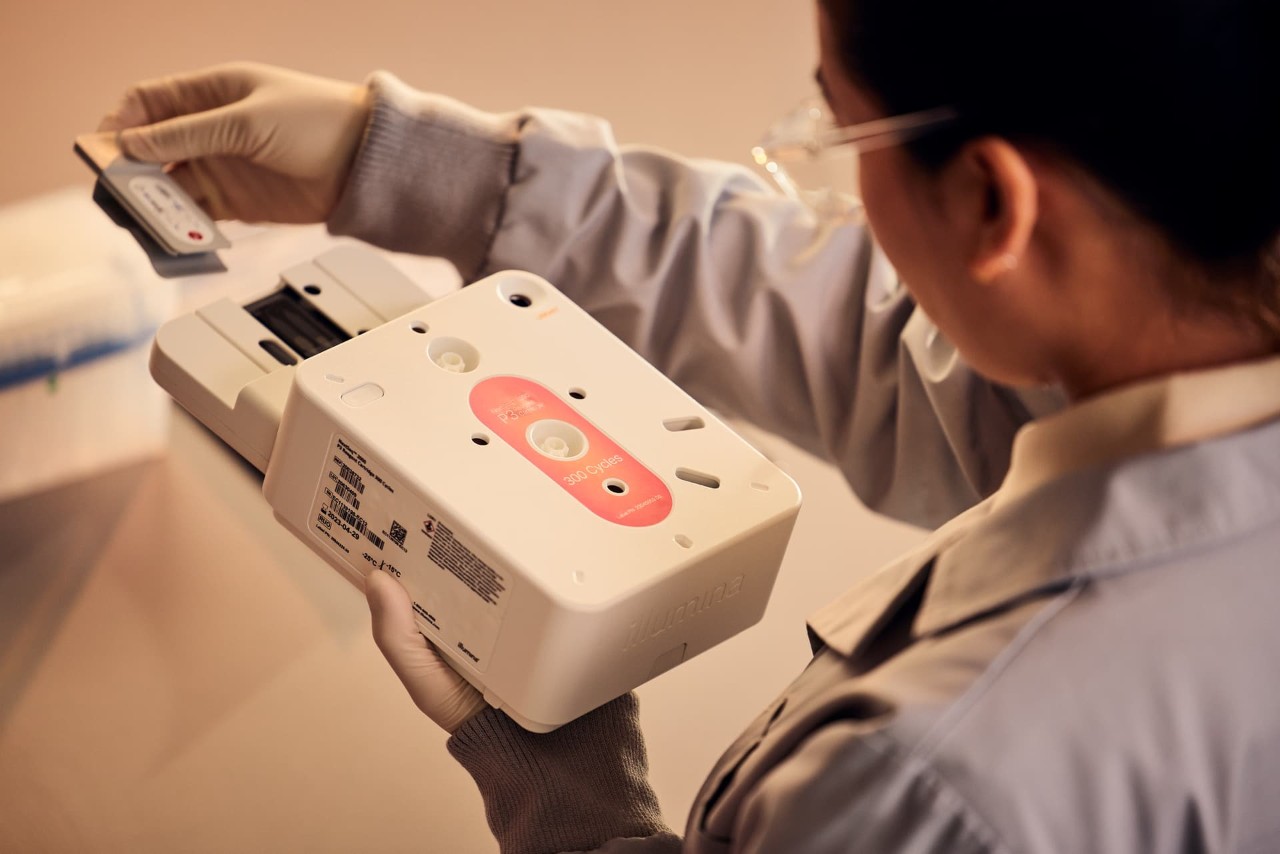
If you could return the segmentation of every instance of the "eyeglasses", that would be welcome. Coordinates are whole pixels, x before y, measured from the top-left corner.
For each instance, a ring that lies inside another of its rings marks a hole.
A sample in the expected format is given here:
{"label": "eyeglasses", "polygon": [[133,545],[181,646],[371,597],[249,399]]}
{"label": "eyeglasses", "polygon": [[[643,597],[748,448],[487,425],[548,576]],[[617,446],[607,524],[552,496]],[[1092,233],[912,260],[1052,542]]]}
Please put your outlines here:
{"label": "eyeglasses", "polygon": [[943,107],[897,115],[842,127],[836,125],[822,96],[812,96],[774,123],[752,151],[753,158],[766,172],[785,195],[806,204],[822,217],[840,219],[860,217],[862,208],[857,175],[859,154],[914,140],[954,121],[959,115],[953,108]]}

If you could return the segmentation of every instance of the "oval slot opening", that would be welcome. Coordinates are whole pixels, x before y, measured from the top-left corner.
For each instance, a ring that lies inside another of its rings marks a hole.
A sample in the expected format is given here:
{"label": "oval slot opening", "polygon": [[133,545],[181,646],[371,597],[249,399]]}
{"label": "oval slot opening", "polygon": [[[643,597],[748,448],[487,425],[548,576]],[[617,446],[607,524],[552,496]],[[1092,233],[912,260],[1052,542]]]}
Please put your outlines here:
{"label": "oval slot opening", "polygon": [[720,487],[720,480],[715,476],[682,467],[677,469],[676,476],[681,480],[712,489],[716,489]]}
{"label": "oval slot opening", "polygon": [[671,418],[663,421],[663,425],[668,431],[675,432],[680,432],[705,428],[705,422],[698,416],[689,416],[687,417]]}

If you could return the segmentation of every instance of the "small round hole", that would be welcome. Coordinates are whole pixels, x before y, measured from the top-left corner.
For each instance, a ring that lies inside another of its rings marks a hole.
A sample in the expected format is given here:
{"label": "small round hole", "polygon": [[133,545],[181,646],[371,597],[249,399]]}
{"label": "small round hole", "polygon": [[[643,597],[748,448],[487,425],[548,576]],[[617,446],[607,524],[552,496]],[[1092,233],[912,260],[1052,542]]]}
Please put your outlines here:
{"label": "small round hole", "polygon": [[321,288],[317,285],[313,284],[309,284],[304,287],[304,291],[309,294],[314,295],[319,295],[321,292]]}
{"label": "small round hole", "polygon": [[495,290],[498,297],[503,301],[519,307],[528,307],[538,302],[546,296],[543,281],[532,275],[509,270],[508,274],[498,274]]}
{"label": "small round hole", "polygon": [[611,493],[617,495],[625,495],[629,490],[628,486],[625,482],[615,478],[610,478],[603,482],[604,488]]}
{"label": "small round hole", "polygon": [[581,389],[577,388],[574,388],[569,391],[569,397],[579,400],[585,399],[587,393]]}
{"label": "small round hole", "polygon": [[471,441],[478,446],[485,446],[489,444],[490,440],[488,436],[482,433],[472,434]]}
{"label": "small round hole", "polygon": [[416,333],[420,334],[424,334],[428,332],[429,328],[427,324],[420,321],[416,321],[411,324],[410,328]]}

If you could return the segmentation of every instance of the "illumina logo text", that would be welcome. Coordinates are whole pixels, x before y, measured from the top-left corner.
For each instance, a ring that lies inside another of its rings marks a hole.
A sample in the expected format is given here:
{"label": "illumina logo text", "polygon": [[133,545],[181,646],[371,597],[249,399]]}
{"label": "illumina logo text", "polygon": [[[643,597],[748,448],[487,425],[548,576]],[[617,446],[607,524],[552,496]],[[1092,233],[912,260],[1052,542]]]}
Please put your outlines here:
{"label": "illumina logo text", "polygon": [[632,622],[622,651],[627,651],[712,608],[724,601],[732,598],[741,592],[744,576],[738,575],[729,581],[706,590],[700,595],[665,609],[660,608],[653,611],[643,620]]}

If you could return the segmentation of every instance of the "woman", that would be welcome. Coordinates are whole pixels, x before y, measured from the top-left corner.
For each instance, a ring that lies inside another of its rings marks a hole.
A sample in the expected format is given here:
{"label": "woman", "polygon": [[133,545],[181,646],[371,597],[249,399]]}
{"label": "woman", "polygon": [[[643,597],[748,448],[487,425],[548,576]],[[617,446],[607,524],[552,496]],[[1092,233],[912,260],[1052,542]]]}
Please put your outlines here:
{"label": "woman", "polygon": [[1280,459],[1280,182],[1275,9],[1265,0],[1080,0],[1071,6],[994,0],[827,0],[818,9],[821,87],[842,131],[822,141],[860,140],[861,193],[875,246],[857,221],[820,222],[734,167],[688,163],[644,149],[617,150],[601,122],[544,110],[497,117],[409,89],[384,73],[357,87],[254,66],[234,66],[139,86],[107,122],[133,157],[181,162],[176,174],[219,217],[327,222],[333,231],[452,259],[466,277],[515,266],[543,274],[705,402],[753,420],[831,456],[867,504],[910,521],[937,524],[976,501],[920,547],[812,618],[813,662],[727,751],[697,797],[682,839],[663,826],[649,785],[633,697],[623,697],[548,735],[530,735],[490,708],[422,643],[403,590],[382,573],[367,581],[376,641],[420,707],[452,735],[448,748],[474,775],[503,851],[1269,851],[1280,847],[1280,727],[1272,658],[1279,645]]}

